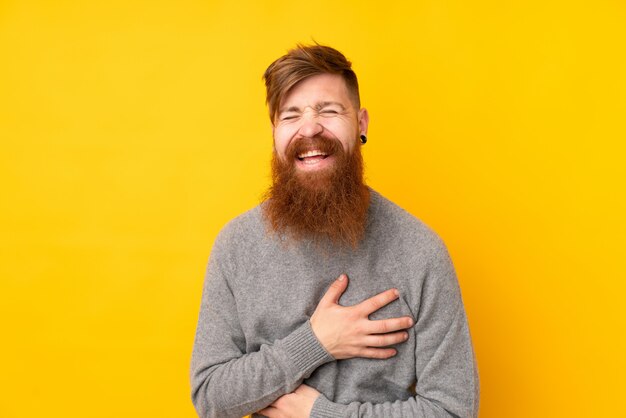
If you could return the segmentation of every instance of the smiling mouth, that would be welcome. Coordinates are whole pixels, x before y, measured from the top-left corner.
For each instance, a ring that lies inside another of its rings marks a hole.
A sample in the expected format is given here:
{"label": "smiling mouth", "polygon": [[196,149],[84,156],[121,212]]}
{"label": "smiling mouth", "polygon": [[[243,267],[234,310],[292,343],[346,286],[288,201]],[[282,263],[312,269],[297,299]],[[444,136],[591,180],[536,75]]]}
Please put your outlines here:
{"label": "smiling mouth", "polygon": [[328,154],[319,150],[312,150],[304,152],[297,155],[297,159],[303,163],[308,165],[309,164],[315,164],[323,160],[328,157]]}

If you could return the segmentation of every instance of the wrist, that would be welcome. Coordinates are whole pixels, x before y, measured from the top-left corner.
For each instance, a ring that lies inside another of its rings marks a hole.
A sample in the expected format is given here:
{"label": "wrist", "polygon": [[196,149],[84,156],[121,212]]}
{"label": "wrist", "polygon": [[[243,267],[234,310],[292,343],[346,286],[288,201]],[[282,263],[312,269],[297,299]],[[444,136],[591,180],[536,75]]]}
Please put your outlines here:
{"label": "wrist", "polygon": [[345,405],[334,403],[328,400],[324,395],[320,394],[316,399],[313,404],[313,406],[309,416],[311,418],[341,418],[345,416],[347,405]]}
{"label": "wrist", "polygon": [[321,344],[313,332],[309,321],[307,321],[287,337],[277,343],[285,352],[300,372],[302,377],[308,378],[315,369],[323,364],[336,360],[325,349]]}
{"label": "wrist", "polygon": [[314,314],[309,320],[312,332],[315,337],[319,343],[324,349],[324,350],[334,358],[336,358],[336,353],[333,345],[328,342],[329,338],[327,336],[320,328],[320,324]]}

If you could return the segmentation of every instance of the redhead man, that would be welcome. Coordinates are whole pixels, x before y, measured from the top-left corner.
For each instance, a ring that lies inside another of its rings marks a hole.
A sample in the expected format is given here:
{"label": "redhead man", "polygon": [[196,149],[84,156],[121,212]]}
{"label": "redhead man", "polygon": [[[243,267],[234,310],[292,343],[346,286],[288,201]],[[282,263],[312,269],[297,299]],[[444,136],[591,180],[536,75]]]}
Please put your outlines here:
{"label": "redhead man", "polygon": [[476,417],[478,409],[478,376],[468,325],[456,276],[445,245],[429,227],[364,184],[361,148],[367,139],[369,112],[361,107],[357,79],[349,61],[338,50],[322,45],[298,46],[271,64],[264,74],[274,141],[272,165],[273,182],[262,204],[230,221],[215,240],[207,271],[191,366],[192,399],[199,416],[227,418],[250,414],[275,418],[320,417]]}

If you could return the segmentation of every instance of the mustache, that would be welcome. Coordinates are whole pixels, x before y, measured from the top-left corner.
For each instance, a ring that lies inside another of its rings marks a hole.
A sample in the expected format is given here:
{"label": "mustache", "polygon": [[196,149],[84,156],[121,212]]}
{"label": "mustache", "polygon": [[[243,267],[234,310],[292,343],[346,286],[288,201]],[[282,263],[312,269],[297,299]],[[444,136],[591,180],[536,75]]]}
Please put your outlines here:
{"label": "mustache", "polygon": [[[280,158],[275,150],[272,159],[272,184],[265,195],[264,213],[271,231],[288,238],[284,243],[296,242],[310,239],[317,251],[325,252],[345,248],[356,248],[364,235],[370,198],[369,191],[363,180],[363,163],[360,146],[346,152],[341,142],[333,137],[317,136],[307,138],[301,137],[293,138],[285,151],[285,158]],[[304,172],[297,170],[297,154],[317,149],[336,160],[328,169],[311,172]]]}
{"label": "mustache", "polygon": [[328,155],[339,154],[343,153],[343,147],[339,140],[319,135],[312,137],[306,137],[300,138],[290,144],[286,150],[286,155],[289,161],[293,161],[298,155],[309,151],[318,150]]}

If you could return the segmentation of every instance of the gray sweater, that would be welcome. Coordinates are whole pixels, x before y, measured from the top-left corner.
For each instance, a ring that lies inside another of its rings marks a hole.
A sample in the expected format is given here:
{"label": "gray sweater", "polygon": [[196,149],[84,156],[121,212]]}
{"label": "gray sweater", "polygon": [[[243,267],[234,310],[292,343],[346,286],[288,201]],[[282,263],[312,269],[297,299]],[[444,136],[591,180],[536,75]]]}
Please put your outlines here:
{"label": "gray sweater", "polygon": [[[357,249],[322,253],[309,243],[285,245],[277,235],[267,233],[259,206],[234,219],[223,228],[215,241],[207,270],[191,366],[192,400],[200,417],[240,417],[262,409],[282,395],[291,392],[303,382],[321,392],[313,407],[310,417],[476,417],[478,409],[478,375],[469,330],[455,273],[446,248],[437,235],[417,219],[372,190],[365,237]],[[392,287],[400,290],[400,298],[371,315],[372,320],[410,315],[415,321],[407,341],[396,346],[397,356],[383,360],[359,358],[336,360],[326,352],[312,332],[309,319],[328,287],[343,272],[350,278],[348,287],[340,300],[340,305],[351,306]]]}

